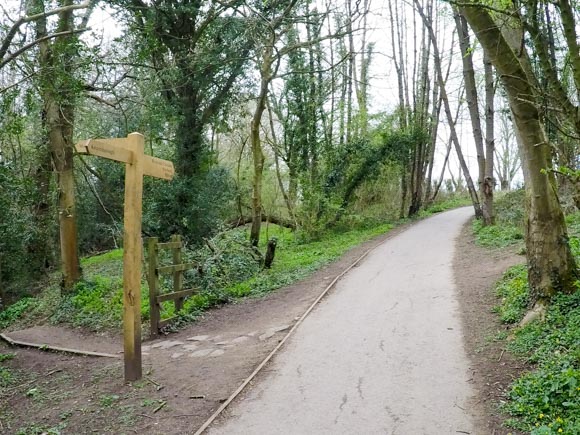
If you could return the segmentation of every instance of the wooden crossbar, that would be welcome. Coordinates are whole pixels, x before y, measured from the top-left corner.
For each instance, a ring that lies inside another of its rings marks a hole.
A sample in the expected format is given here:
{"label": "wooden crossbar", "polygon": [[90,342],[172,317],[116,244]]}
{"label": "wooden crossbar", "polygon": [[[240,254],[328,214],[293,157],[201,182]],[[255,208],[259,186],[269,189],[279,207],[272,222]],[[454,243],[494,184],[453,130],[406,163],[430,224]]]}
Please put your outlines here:
{"label": "wooden crossbar", "polygon": [[167,326],[168,325],[178,317],[174,316],[173,317],[158,321],[158,328],[161,329]]}
{"label": "wooden crossbar", "polygon": [[158,267],[157,270],[159,274],[167,274],[186,271],[192,269],[196,267],[196,263],[182,263],[184,264],[180,264]]}
{"label": "wooden crossbar", "polygon": [[157,243],[157,245],[156,245],[158,250],[165,249],[177,249],[182,247],[182,243],[180,242],[168,242],[164,243]]}
{"label": "wooden crossbar", "polygon": [[195,293],[195,289],[189,289],[187,290],[179,291],[175,292],[162,294],[158,296],[157,295],[156,301],[157,299],[157,303],[160,303],[172,300],[184,298],[191,295]]}

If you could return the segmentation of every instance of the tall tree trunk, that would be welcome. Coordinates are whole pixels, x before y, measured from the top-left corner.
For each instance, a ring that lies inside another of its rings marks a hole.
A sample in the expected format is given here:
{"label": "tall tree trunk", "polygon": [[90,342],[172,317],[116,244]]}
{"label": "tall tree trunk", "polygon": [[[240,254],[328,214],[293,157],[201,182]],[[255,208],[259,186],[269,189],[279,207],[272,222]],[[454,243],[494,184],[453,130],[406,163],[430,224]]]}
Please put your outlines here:
{"label": "tall tree trunk", "polygon": [[487,55],[484,55],[485,86],[486,104],[485,116],[486,122],[486,127],[485,142],[486,146],[485,157],[485,172],[482,186],[483,216],[484,225],[493,225],[495,222],[495,217],[493,199],[495,185],[494,174],[495,131],[494,117],[495,113],[494,106],[495,89],[494,84],[493,66]]}
{"label": "tall tree trunk", "polygon": [[[81,278],[78,250],[73,163],[73,132],[75,95],[73,74],[73,60],[76,56],[74,45],[74,36],[69,34],[55,38],[53,42],[44,39],[39,45],[39,59],[42,94],[45,115],[43,119],[48,136],[50,154],[57,177],[58,195],[58,209],[63,287],[68,290]],[[58,15],[57,32],[68,32],[74,30],[73,11],[68,9]],[[46,35],[46,17],[37,21],[37,36],[41,37]],[[57,88],[54,84],[54,74],[62,75],[58,81],[63,84]],[[62,1],[62,6],[68,6],[73,4],[72,0]],[[40,0],[35,4],[44,9],[44,3]]]}
{"label": "tall tree trunk", "polygon": [[472,47],[470,41],[467,20],[455,9],[454,17],[457,30],[463,66],[463,73],[465,88],[465,92],[477,154],[478,172],[478,188],[481,193],[485,174],[485,159],[483,139],[479,109],[479,102],[473,62]]}
{"label": "tall tree trunk", "polygon": [[252,222],[250,236],[250,241],[253,246],[257,246],[259,242],[262,217],[262,186],[264,162],[265,158],[263,152],[260,135],[260,128],[262,116],[265,109],[269,86],[272,77],[273,49],[273,44],[263,48],[262,59],[262,64],[260,68],[260,89],[255,109],[251,123],[250,139],[254,171],[252,185],[253,189],[252,202]]}
{"label": "tall tree trunk", "polygon": [[526,222],[526,240],[530,293],[532,302],[545,303],[557,292],[574,291],[574,283],[578,277],[576,264],[569,247],[567,231],[564,217],[555,188],[555,178],[552,172],[546,170],[551,167],[551,148],[543,128],[539,112],[534,100],[533,76],[529,76],[524,61],[525,51],[516,53],[488,11],[477,6],[462,6],[461,9],[499,75],[508,96],[516,130],[521,142],[520,150],[526,188],[527,211]]}
{"label": "tall tree trunk", "polygon": [[274,117],[271,106],[267,100],[267,105],[269,120],[270,127],[272,138],[272,147],[274,152],[274,156],[276,172],[279,187],[282,194],[287,207],[289,216],[291,220],[295,221],[294,212],[294,204],[291,203],[290,198],[286,190],[281,176],[279,160],[279,145],[278,141],[276,137],[274,123]]}

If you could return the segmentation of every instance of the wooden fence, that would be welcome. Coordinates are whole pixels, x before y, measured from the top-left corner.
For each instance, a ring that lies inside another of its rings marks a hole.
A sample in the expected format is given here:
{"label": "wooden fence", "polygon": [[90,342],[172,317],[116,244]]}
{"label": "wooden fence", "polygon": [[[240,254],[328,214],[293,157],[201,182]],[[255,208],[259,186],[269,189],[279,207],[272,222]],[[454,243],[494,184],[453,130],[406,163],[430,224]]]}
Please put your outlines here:
{"label": "wooden fence", "polygon": [[[158,238],[150,238],[146,239],[146,243],[148,254],[148,276],[150,308],[150,320],[151,336],[154,337],[159,335],[161,329],[169,324],[176,316],[161,320],[161,303],[169,301],[174,301],[176,314],[182,309],[185,298],[195,293],[195,289],[183,289],[183,275],[185,271],[192,269],[197,266],[193,263],[182,263],[182,256],[183,243],[180,235],[173,235],[169,243],[160,243]],[[173,275],[173,291],[169,293],[161,293],[160,280],[160,275]],[[172,263],[164,266],[160,264],[160,252],[170,250],[172,253]]]}

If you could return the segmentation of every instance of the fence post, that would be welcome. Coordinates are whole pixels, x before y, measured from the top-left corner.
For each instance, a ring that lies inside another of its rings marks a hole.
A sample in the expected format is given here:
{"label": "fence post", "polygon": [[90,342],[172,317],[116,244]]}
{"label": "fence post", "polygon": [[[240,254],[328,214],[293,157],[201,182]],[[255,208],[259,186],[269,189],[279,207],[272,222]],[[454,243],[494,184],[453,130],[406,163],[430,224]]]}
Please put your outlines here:
{"label": "fence post", "polygon": [[[178,247],[172,249],[173,259],[173,264],[178,265],[182,263],[182,250],[181,235],[171,235],[171,242],[179,243]],[[183,271],[177,271],[173,273],[173,282],[174,292],[179,292],[183,290]],[[179,298],[174,300],[175,306],[175,312],[176,314],[182,309],[184,298]]]}
{"label": "fence post", "polygon": [[148,261],[148,273],[147,277],[149,286],[150,316],[150,333],[151,337],[155,337],[159,335],[160,308],[157,302],[157,297],[159,294],[159,278],[157,270],[158,264],[158,250],[157,248],[158,238],[152,237],[147,239]]}

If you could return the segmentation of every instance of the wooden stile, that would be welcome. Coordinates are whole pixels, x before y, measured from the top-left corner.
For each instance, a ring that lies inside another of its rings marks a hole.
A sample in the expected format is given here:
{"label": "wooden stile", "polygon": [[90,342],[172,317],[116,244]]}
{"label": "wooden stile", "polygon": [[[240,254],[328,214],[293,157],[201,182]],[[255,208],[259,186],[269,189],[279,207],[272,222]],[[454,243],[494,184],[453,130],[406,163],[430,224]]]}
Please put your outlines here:
{"label": "wooden stile", "polygon": [[[176,314],[182,309],[185,298],[195,293],[196,289],[183,289],[183,273],[196,267],[196,263],[182,263],[182,254],[183,244],[180,235],[173,235],[170,242],[159,243],[157,238],[151,238],[147,239],[148,262],[148,276],[150,307],[150,329],[152,337],[158,336],[161,329],[170,324],[175,317],[161,320],[161,303],[170,301],[174,301]],[[173,292],[161,294],[159,278],[162,273],[166,275],[171,274],[173,283]],[[172,265],[160,266],[159,252],[162,250],[170,250],[172,253]]]}

